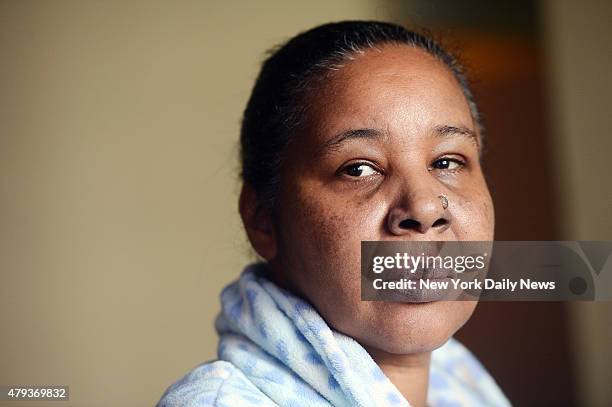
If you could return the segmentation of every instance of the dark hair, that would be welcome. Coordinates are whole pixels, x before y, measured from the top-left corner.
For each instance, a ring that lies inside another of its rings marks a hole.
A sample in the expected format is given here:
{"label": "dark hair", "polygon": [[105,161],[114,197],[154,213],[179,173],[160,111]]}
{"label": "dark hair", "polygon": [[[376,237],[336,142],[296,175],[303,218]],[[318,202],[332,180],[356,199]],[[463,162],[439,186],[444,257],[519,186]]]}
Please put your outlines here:
{"label": "dark hair", "polygon": [[346,21],[324,24],[299,34],[283,45],[273,50],[263,65],[244,112],[241,130],[241,157],[243,181],[254,188],[261,204],[269,208],[274,208],[280,180],[280,171],[285,150],[305,116],[307,93],[317,85],[325,73],[338,68],[341,63],[368,49],[387,44],[401,44],[421,48],[445,64],[455,76],[469,105],[473,119],[480,134],[480,117],[462,68],[455,57],[445,50],[429,36],[408,30],[396,24],[371,21]]}

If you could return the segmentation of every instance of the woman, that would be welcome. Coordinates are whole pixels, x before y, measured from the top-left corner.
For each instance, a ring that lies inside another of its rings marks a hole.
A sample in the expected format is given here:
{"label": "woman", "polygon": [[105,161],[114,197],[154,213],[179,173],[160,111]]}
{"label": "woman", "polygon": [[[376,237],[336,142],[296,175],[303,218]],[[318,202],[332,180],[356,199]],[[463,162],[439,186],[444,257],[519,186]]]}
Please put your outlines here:
{"label": "woman", "polygon": [[299,34],[273,53],[264,64],[244,113],[241,135],[243,186],[238,207],[251,245],[264,261],[246,268],[237,282],[226,287],[221,296],[222,310],[215,324],[220,337],[218,360],[202,364],[168,389],[158,406],[344,406],[509,405],[496,383],[466,349],[450,337],[468,320],[476,305],[475,301],[410,303],[360,300],[360,242],[365,240],[394,241],[493,240],[494,210],[480,164],[481,130],[477,109],[457,61],[431,39],[392,24],[357,21],[327,24]]}

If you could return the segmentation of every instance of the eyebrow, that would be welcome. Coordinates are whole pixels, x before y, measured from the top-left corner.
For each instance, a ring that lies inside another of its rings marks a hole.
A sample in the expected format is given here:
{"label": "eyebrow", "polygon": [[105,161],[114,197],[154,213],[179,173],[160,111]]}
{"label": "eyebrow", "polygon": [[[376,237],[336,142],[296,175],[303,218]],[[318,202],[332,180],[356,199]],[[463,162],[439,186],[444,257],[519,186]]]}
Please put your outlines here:
{"label": "eyebrow", "polygon": [[[337,150],[339,146],[348,140],[364,138],[375,139],[386,138],[388,137],[388,133],[376,129],[368,128],[361,128],[359,129],[352,129],[341,132],[324,143],[319,150],[319,155],[323,156],[327,154],[331,151]],[[434,128],[434,134],[439,137],[458,136],[463,136],[469,138],[478,148],[480,145],[480,141],[476,132],[464,126],[441,125]]]}
{"label": "eyebrow", "polygon": [[324,143],[321,147],[319,151],[320,155],[325,155],[331,151],[335,150],[343,143],[348,140],[355,139],[366,138],[375,139],[379,138],[383,138],[387,136],[387,134],[379,130],[374,129],[370,128],[363,128],[359,129],[351,129],[340,133]]}
{"label": "eyebrow", "polygon": [[434,130],[436,135],[440,137],[443,137],[456,135],[468,137],[478,148],[480,145],[480,140],[476,132],[466,127],[460,126],[443,125],[441,126],[436,126]]}

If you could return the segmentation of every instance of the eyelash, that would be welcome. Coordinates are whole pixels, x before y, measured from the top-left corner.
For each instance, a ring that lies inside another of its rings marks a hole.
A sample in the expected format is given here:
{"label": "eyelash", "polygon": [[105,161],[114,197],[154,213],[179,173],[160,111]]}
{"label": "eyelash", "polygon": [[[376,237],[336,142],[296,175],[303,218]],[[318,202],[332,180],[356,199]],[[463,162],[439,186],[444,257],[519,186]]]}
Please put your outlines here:
{"label": "eyelash", "polygon": [[377,165],[369,161],[357,161],[359,162],[354,162],[344,166],[338,171],[338,175],[345,175],[349,177],[354,181],[362,181],[365,179],[372,177],[372,175],[364,177],[354,176],[347,174],[347,171],[352,168],[355,168],[361,166],[367,166],[371,168],[375,171],[380,175],[384,175],[384,171]]}
{"label": "eyelash", "polygon": [[[453,157],[444,156],[435,160],[431,165],[429,169],[430,171],[437,170],[443,171],[447,173],[453,174],[458,172],[464,169],[467,164],[465,160]],[[371,162],[367,161],[360,161],[358,162],[354,162],[342,167],[338,172],[339,175],[345,175],[349,177],[355,181],[360,181],[360,178],[369,178],[372,176],[366,176],[362,177],[358,176],[352,176],[347,174],[347,170],[361,166],[365,165],[371,167],[375,171],[381,175],[384,175],[384,171],[377,165]],[[458,168],[453,169],[443,168],[435,168],[435,164],[443,161],[448,161],[457,164]]]}
{"label": "eyelash", "polygon": [[[439,158],[433,162],[431,167],[430,170],[436,170],[436,169],[447,172],[452,173],[456,173],[460,171],[465,168],[466,164],[467,164],[465,160],[454,157],[450,157],[444,156]],[[433,166],[437,163],[438,163],[442,161],[447,161],[458,164],[458,168],[453,169],[443,168],[436,168]]]}

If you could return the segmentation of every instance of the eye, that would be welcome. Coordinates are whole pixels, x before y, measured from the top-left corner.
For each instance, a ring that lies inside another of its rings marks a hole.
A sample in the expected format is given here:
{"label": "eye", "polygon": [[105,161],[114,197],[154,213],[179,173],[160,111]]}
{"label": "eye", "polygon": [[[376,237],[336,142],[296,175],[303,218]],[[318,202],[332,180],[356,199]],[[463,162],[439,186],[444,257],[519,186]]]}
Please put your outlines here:
{"label": "eye", "polygon": [[451,158],[442,158],[435,161],[432,165],[432,169],[447,170],[457,170],[463,167],[465,163],[457,159]]}
{"label": "eye", "polygon": [[374,167],[368,164],[364,163],[356,163],[351,165],[350,165],[343,168],[342,173],[352,177],[366,177],[374,175],[380,173]]}

